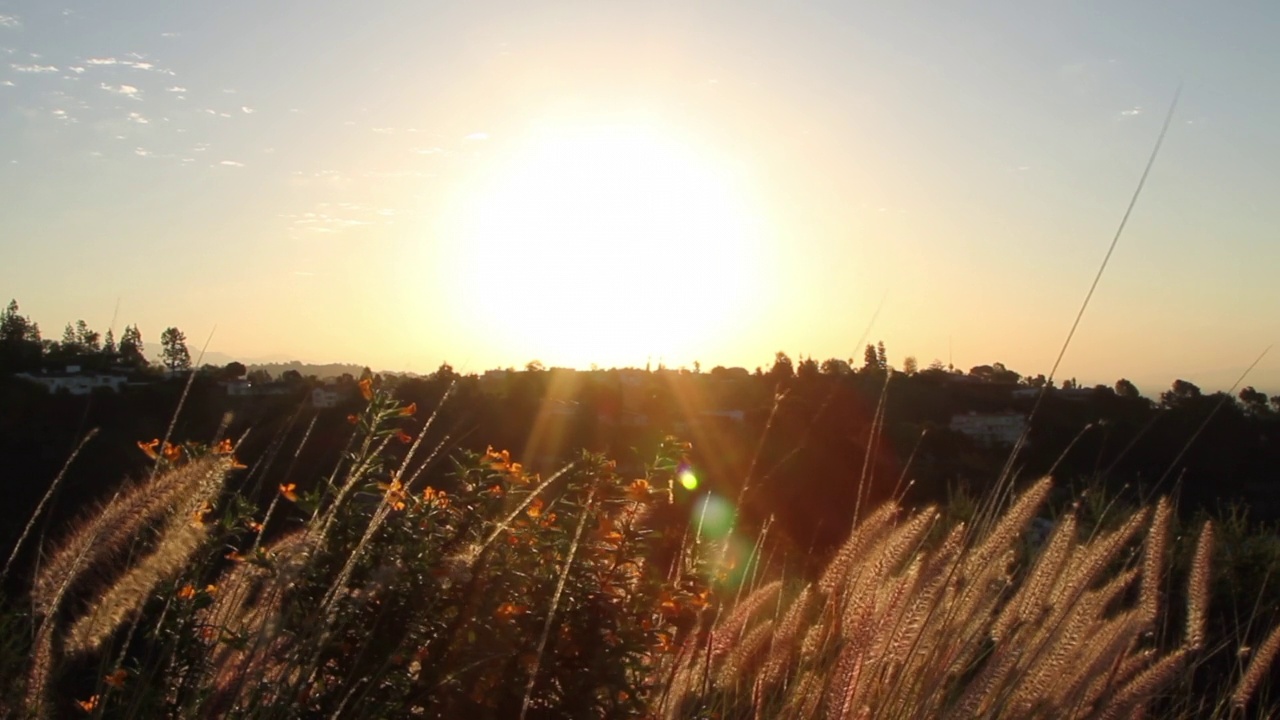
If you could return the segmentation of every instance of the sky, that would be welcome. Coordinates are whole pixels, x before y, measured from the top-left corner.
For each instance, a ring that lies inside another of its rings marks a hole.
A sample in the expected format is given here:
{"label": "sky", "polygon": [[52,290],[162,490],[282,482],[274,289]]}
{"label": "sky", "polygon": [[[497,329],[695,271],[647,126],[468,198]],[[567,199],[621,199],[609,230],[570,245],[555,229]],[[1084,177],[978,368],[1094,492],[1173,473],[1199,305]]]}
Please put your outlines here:
{"label": "sky", "polygon": [[[1091,385],[1128,377],[1150,396],[1179,378],[1224,390],[1280,335],[1280,205],[1274,202],[1280,183],[1280,6],[1273,2],[980,2],[824,3],[240,2],[0,2],[0,295],[15,298],[50,338],[78,317],[100,331],[136,323],[153,346],[167,326],[180,326],[195,346],[246,359],[358,362],[385,369],[427,372],[446,361],[465,373],[541,360],[548,366],[770,366],[773,356],[861,358],[859,339],[883,340],[895,366],[908,356],[966,367],[998,361],[1025,374],[1048,373],[1129,201],[1180,82],[1184,90],[1160,156],[1058,374]],[[1244,383],[1280,393],[1279,349],[1264,357]]]}

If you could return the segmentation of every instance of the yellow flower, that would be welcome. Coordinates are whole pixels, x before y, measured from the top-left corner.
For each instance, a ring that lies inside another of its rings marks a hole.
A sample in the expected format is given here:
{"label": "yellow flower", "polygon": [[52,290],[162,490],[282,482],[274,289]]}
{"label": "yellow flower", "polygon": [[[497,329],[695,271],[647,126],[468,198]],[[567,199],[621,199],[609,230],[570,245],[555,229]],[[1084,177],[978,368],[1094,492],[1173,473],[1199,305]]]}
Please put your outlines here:
{"label": "yellow flower", "polygon": [[372,397],[372,380],[367,378],[358,382],[361,394],[365,400],[370,400]]}
{"label": "yellow flower", "polygon": [[287,500],[293,502],[297,501],[298,497],[295,491],[297,485],[293,483],[289,483],[287,484],[281,484],[279,487],[280,494]]}
{"label": "yellow flower", "polygon": [[448,507],[449,503],[446,491],[439,491],[429,486],[423,490],[423,501],[430,505],[440,508]]}

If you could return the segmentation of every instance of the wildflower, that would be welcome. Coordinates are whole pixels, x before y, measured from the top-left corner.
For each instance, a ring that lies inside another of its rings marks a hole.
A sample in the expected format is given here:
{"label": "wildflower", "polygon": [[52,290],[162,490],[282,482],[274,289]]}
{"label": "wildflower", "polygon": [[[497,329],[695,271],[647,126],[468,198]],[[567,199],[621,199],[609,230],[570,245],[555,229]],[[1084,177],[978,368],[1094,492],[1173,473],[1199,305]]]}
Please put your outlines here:
{"label": "wildflower", "polygon": [[178,598],[184,600],[189,600],[195,597],[196,591],[194,587],[189,583],[183,586],[177,593]]}
{"label": "wildflower", "polygon": [[429,486],[423,490],[423,501],[429,505],[440,508],[448,507],[449,503],[446,492],[437,490]]}
{"label": "wildflower", "polygon": [[233,562],[243,562],[245,559],[241,554],[236,551],[231,551],[224,557]]}
{"label": "wildflower", "polygon": [[157,459],[159,456],[157,452],[157,449],[160,443],[160,439],[154,439],[148,443],[140,441],[137,442],[138,447],[151,459]]}
{"label": "wildflower", "polygon": [[644,502],[649,498],[650,492],[650,486],[647,480],[643,479],[636,479],[630,485],[627,491],[628,497],[633,501],[639,503]]}
{"label": "wildflower", "polygon": [[263,529],[263,525],[259,522],[253,520],[247,521],[247,528],[251,531],[256,533],[260,533]]}
{"label": "wildflower", "polygon": [[176,462],[182,458],[182,450],[181,446],[171,444],[165,441],[162,453],[163,457],[170,462]]}
{"label": "wildflower", "polygon": [[213,595],[217,593],[218,589],[217,585],[213,584],[208,584],[204,590],[206,594]]}
{"label": "wildflower", "polygon": [[372,380],[368,378],[362,380],[358,383],[362,397],[366,400],[370,400],[372,397]]}
{"label": "wildflower", "polygon": [[495,611],[495,617],[505,620],[526,613],[526,607],[509,602],[500,605]]}
{"label": "wildflower", "polygon": [[393,478],[389,484],[379,484],[380,488],[385,490],[388,504],[392,506],[395,510],[402,510],[406,507],[404,500],[406,496],[403,485],[398,479]]}
{"label": "wildflower", "polygon": [[409,444],[413,441],[413,437],[402,430],[397,430],[396,434],[396,438],[403,444]]}
{"label": "wildflower", "polygon": [[402,416],[412,416],[416,414],[417,410],[416,402],[412,402],[407,406],[403,407],[398,413]]}
{"label": "wildflower", "polygon": [[123,668],[119,668],[104,677],[104,681],[108,686],[119,689],[123,688],[126,680],[128,676],[128,672]]}
{"label": "wildflower", "polygon": [[76,701],[77,705],[85,712],[93,712],[97,707],[99,696],[95,694],[85,701]]}
{"label": "wildflower", "polygon": [[542,513],[543,506],[544,504],[541,498],[535,498],[529,506],[526,512],[532,518],[538,518]]}
{"label": "wildflower", "polygon": [[486,492],[489,495],[493,497],[501,497],[504,493],[503,489],[501,485],[495,484],[489,488]]}
{"label": "wildflower", "polygon": [[212,451],[215,454],[231,454],[234,449],[233,445],[229,439],[225,439],[215,445]]}
{"label": "wildflower", "polygon": [[193,525],[198,527],[203,524],[205,516],[212,511],[212,506],[206,501],[198,510],[193,513]]}
{"label": "wildflower", "polygon": [[542,519],[540,524],[544,527],[551,527],[555,522],[557,518],[556,513],[550,512]]}
{"label": "wildflower", "polygon": [[295,491],[297,484],[291,483],[279,485],[280,494],[287,500],[291,502],[297,502],[298,497]]}
{"label": "wildflower", "polygon": [[670,653],[675,651],[675,647],[672,641],[672,635],[667,632],[661,631],[656,633],[657,643],[654,649],[660,653]]}
{"label": "wildflower", "polygon": [[354,425],[359,422],[359,417],[355,414],[349,414],[346,419],[347,423]]}

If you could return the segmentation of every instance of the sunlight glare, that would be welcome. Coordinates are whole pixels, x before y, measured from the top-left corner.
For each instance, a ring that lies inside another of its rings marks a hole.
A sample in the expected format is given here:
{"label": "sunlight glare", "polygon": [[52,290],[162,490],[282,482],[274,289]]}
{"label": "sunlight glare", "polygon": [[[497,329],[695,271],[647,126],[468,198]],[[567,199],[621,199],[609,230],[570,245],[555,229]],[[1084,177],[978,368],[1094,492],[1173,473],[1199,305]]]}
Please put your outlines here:
{"label": "sunlight glare", "polygon": [[[506,283],[477,294],[474,287],[458,287],[462,311],[476,327],[503,328],[502,335],[551,364],[643,364],[647,357],[675,357],[688,363],[700,349],[712,347],[728,322],[741,312],[754,278],[757,255],[754,217],[728,173],[703,160],[691,147],[645,126],[609,125],[557,129],[538,133],[520,150],[510,155],[462,204],[454,261],[459,269],[501,268]],[[476,277],[465,270],[455,274],[465,283]]]}

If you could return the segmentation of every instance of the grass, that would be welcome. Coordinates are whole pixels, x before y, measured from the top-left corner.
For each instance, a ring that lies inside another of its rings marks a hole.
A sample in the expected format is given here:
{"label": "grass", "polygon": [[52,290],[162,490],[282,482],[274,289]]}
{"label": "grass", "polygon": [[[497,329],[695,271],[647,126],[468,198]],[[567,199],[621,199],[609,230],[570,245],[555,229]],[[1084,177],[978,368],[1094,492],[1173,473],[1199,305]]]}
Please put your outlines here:
{"label": "grass", "polygon": [[[239,472],[232,444],[139,444],[156,459],[157,472],[94,509],[46,554],[24,599],[7,599],[1,615],[0,710],[13,717],[590,717],[737,718],[1132,717],[1146,711],[1174,717],[1236,717],[1270,714],[1267,679],[1280,637],[1271,629],[1226,679],[1197,683],[1207,657],[1230,651],[1207,619],[1212,592],[1215,524],[1206,521],[1180,543],[1170,503],[1106,513],[1067,509],[1039,544],[1027,533],[1053,489],[1048,478],[1032,484],[999,508],[991,497],[958,519],[945,508],[906,509],[891,503],[866,512],[822,569],[811,577],[789,573],[764,531],[741,553],[729,552],[729,536],[749,529],[714,536],[704,525],[706,509],[682,516],[668,512],[687,445],[669,438],[640,478],[620,475],[608,459],[587,453],[546,479],[528,472],[505,452],[458,453],[449,488],[421,485],[419,468],[440,452],[420,453],[430,418],[414,438],[403,431],[416,410],[366,382],[366,409],[355,416],[346,458],[322,485],[306,493],[285,484],[264,510],[224,485]],[[411,446],[398,463],[387,450],[393,442]],[[1259,635],[1251,619],[1237,641]]]}

